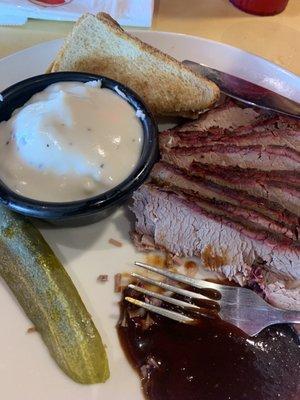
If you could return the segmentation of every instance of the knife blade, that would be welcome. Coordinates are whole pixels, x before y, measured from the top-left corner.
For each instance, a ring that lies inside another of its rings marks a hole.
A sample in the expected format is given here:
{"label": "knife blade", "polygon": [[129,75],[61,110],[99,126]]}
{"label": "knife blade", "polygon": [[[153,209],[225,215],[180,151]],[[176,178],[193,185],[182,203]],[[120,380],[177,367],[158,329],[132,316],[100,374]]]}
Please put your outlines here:
{"label": "knife blade", "polygon": [[246,104],[288,115],[300,119],[300,104],[290,99],[270,90],[248,81],[234,76],[224,72],[219,71],[210,67],[188,60],[184,60],[183,62],[186,66],[217,84],[217,85],[224,94]]}

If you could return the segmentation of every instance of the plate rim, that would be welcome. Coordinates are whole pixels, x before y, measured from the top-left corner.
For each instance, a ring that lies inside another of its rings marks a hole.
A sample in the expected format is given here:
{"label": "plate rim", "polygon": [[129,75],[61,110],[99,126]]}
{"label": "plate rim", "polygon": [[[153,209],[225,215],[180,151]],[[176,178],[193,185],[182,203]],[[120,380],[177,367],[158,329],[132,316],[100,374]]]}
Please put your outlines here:
{"label": "plate rim", "polygon": [[[199,36],[189,34],[173,32],[155,30],[129,29],[125,31],[132,35],[137,34],[146,35],[150,34],[152,36],[161,35],[166,36],[181,37],[189,39],[194,39],[202,41],[207,43],[224,47],[228,48],[232,51],[236,51],[241,52],[250,56],[258,60],[262,60],[268,64],[277,68],[282,72],[288,75],[292,78],[300,79],[298,75],[275,62],[271,61],[265,57],[256,54],[235,46],[219,41]],[[17,51],[1,58],[0,57],[0,62],[8,60],[12,57],[19,55],[31,49],[34,49],[47,44],[63,42],[68,35],[60,38],[48,40],[41,42]]]}
{"label": "plate rim", "polygon": [[[152,36],[159,37],[159,36],[172,38],[176,40],[177,37],[182,37],[187,39],[198,40],[202,41],[204,43],[211,44],[223,47],[235,52],[241,52],[250,56],[255,59],[262,61],[273,68],[277,68],[281,72],[291,79],[295,77],[299,79],[299,77],[290,71],[285,69],[278,65],[262,57],[249,52],[234,46],[224,43],[210,39],[192,35],[182,33],[159,31],[151,31],[136,29],[127,31],[132,34],[139,34],[144,37],[148,36]],[[0,59],[0,63],[3,62],[10,62],[10,59],[17,56],[22,56],[22,53],[26,54],[27,51],[31,50],[36,51],[40,48],[50,43],[55,44],[63,43],[65,37],[61,37],[63,38],[54,39],[41,42],[34,45],[10,54]],[[112,350],[110,349],[109,353],[111,358],[111,365],[115,364],[114,363]],[[105,333],[105,337],[111,332],[108,328]],[[111,297],[113,297],[113,293],[111,293]],[[99,396],[101,393],[99,390]]]}

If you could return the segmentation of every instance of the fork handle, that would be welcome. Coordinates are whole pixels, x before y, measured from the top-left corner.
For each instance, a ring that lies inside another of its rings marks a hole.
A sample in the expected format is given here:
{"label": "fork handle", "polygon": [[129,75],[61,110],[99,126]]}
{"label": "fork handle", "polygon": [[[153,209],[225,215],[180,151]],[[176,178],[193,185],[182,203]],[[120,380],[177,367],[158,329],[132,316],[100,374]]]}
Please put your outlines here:
{"label": "fork handle", "polygon": [[300,323],[300,311],[286,310],[281,312],[281,318],[280,318],[282,323]]}

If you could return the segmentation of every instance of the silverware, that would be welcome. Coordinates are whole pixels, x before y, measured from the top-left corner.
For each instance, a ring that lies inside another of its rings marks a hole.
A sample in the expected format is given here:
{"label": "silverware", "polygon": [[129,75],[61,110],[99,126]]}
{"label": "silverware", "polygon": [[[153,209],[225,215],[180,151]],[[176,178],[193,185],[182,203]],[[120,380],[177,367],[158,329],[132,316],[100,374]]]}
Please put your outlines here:
{"label": "silverware", "polygon": [[[142,287],[131,284],[128,287],[143,294],[172,304],[183,309],[186,314],[166,309],[160,306],[154,305],[149,302],[141,301],[131,297],[124,297],[127,301],[150,311],[172,319],[179,322],[189,324],[197,324],[197,314],[210,316],[214,313],[218,313],[222,320],[226,321],[236,326],[250,336],[254,336],[268,326],[280,323],[300,323],[300,311],[281,310],[271,306],[267,303],[258,295],[250,289],[239,287],[228,286],[191,278],[165,269],[160,269],[141,262],[135,262],[135,265],[149,271],[154,272],[167,278],[190,286],[199,290],[197,291],[192,291],[160,281],[135,273],[131,274],[135,279],[158,287],[167,292],[164,294],[151,291]],[[167,293],[170,292],[175,293],[193,300],[192,304],[172,297]]]}
{"label": "silverware", "polygon": [[255,84],[245,80],[226,73],[219,71],[207,66],[189,60],[185,60],[182,62],[193,71],[198,73],[216,83],[224,94],[246,104],[288,115],[296,118],[300,118],[300,104],[279,94]]}

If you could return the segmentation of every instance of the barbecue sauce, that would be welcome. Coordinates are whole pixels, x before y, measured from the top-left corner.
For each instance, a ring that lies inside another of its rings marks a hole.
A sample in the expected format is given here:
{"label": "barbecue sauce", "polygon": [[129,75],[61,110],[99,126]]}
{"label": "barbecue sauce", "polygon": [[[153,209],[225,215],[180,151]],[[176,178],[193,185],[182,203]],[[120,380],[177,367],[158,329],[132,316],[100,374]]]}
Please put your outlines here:
{"label": "barbecue sauce", "polygon": [[[129,360],[140,376],[144,393],[147,399],[154,400],[300,400],[300,349],[299,340],[293,329],[287,325],[277,325],[266,329],[254,338],[248,337],[235,327],[218,319],[200,317],[199,322],[196,326],[185,325],[154,314],[149,314],[143,311],[143,315],[137,314],[137,308],[122,299],[121,306],[121,314],[118,330],[120,341]],[[131,295],[126,288],[125,295]]]}

